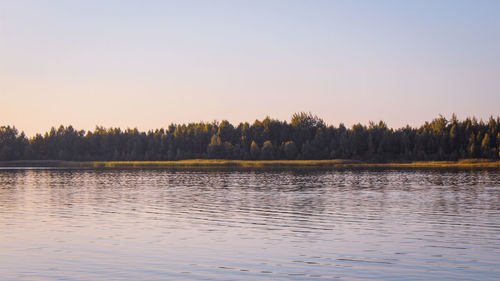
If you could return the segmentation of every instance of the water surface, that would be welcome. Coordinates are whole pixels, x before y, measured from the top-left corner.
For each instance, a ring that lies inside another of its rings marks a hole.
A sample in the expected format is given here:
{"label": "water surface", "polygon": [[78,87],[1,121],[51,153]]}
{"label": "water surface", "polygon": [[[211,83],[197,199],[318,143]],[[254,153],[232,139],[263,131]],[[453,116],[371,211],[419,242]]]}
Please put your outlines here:
{"label": "water surface", "polygon": [[500,175],[499,171],[397,170],[269,171],[96,170],[18,169],[2,169],[0,173],[0,275],[2,280],[329,280],[333,279],[360,280],[498,280],[500,273]]}

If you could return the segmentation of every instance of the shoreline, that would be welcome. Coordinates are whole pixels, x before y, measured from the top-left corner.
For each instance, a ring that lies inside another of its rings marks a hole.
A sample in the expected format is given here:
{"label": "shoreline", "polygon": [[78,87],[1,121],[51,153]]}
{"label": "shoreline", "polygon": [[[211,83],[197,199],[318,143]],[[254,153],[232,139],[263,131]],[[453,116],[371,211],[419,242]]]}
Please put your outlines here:
{"label": "shoreline", "polygon": [[500,169],[500,160],[478,159],[464,159],[456,161],[423,161],[401,162],[373,163],[354,160],[341,159],[327,160],[233,160],[211,159],[188,159],[190,160],[168,161],[73,161],[51,160],[30,160],[0,161],[0,167],[22,167],[77,168],[91,168],[95,169],[118,168],[221,168],[256,168],[260,169],[273,168],[376,168],[496,168]]}

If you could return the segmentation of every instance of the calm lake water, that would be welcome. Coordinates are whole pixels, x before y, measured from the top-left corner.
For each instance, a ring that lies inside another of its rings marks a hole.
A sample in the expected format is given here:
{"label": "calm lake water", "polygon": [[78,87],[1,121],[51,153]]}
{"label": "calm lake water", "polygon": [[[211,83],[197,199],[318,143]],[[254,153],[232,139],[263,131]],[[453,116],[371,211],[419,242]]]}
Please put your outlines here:
{"label": "calm lake water", "polygon": [[0,280],[329,280],[333,279],[420,280],[500,280],[500,174],[498,170],[461,171],[439,170],[388,170],[265,171],[107,170],[1,169],[0,174]]}

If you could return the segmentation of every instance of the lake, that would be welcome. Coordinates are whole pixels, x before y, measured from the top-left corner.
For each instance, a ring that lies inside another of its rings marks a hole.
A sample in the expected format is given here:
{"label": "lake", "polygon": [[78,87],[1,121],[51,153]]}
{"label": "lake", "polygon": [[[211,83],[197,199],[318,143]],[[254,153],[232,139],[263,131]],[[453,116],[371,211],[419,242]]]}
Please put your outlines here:
{"label": "lake", "polygon": [[500,171],[491,170],[359,169],[331,170],[175,170],[9,169],[2,168],[0,172],[0,280],[333,280],[500,280]]}

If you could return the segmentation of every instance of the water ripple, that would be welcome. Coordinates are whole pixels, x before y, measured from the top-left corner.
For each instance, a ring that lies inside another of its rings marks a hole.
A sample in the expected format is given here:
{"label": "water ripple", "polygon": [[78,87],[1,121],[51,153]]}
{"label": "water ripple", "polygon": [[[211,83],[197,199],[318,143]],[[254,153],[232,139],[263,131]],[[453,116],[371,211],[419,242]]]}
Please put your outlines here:
{"label": "water ripple", "polygon": [[500,173],[496,171],[400,170],[370,170],[366,169],[325,171],[209,171],[153,170],[1,169],[0,177],[0,273],[5,280],[236,280],[329,280],[333,279],[420,280],[496,280],[500,273]]}

